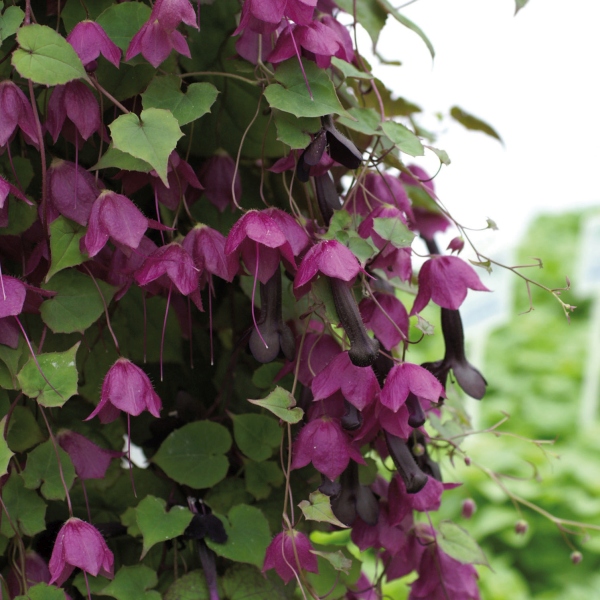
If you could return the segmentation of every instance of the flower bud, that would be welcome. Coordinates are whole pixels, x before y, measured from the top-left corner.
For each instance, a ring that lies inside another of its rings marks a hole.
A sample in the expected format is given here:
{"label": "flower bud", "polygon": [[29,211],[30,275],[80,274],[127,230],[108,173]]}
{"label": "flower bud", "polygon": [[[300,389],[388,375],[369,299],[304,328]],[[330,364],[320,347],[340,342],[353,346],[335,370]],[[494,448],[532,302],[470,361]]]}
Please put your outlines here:
{"label": "flower bud", "polygon": [[461,514],[464,519],[470,519],[475,512],[476,512],[477,508],[476,504],[473,499],[470,498],[463,501]]}
{"label": "flower bud", "polygon": [[577,551],[575,551],[571,553],[570,558],[572,563],[574,564],[578,564],[582,561],[583,557],[581,552]]}
{"label": "flower bud", "polygon": [[523,535],[528,531],[529,525],[526,521],[521,519],[515,523],[515,533],[519,535]]}

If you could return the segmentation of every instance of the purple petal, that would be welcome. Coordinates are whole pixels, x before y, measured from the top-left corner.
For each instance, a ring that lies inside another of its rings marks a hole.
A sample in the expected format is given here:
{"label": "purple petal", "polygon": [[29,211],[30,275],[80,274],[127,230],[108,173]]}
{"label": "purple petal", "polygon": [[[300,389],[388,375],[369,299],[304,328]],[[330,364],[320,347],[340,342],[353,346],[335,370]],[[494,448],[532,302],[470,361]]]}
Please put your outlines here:
{"label": "purple petal", "polygon": [[9,276],[4,275],[0,275],[0,318],[19,315],[22,311],[26,296],[26,286],[19,280]]}

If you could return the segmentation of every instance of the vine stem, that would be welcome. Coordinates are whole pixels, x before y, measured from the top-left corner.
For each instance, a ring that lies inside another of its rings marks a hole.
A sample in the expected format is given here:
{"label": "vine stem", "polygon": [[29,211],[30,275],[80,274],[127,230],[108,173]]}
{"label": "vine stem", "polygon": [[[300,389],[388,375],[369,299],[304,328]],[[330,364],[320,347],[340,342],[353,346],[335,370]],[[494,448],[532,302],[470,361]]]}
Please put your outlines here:
{"label": "vine stem", "polygon": [[255,87],[261,85],[260,81],[254,80],[249,79],[232,73],[211,71],[198,71],[194,72],[191,72],[178,75],[182,79],[189,77],[204,76],[213,76],[226,77],[240,81],[246,83]]}

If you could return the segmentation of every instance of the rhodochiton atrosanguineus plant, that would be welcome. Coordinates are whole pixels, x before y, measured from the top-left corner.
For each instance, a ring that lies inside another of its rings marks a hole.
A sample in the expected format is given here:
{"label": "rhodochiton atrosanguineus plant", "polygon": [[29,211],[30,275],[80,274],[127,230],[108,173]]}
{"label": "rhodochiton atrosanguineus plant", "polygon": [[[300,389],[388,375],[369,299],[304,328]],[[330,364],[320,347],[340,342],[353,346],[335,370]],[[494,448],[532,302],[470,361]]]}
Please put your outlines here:
{"label": "rhodochiton atrosanguineus plant", "polygon": [[[445,155],[420,139],[415,105],[398,101],[370,72],[347,24],[354,10],[347,2],[251,0],[33,3],[0,7],[0,425],[0,544],[7,583],[0,592],[55,599],[109,596],[120,598],[248,597],[383,598],[388,583],[411,574],[409,598],[478,599],[476,564],[486,564],[484,555],[466,531],[453,522],[437,523],[433,514],[456,485],[441,482],[446,453],[465,454],[457,440],[469,434],[469,421],[444,405],[461,390],[481,400],[488,383],[466,356],[460,308],[468,293],[489,292],[476,269],[461,257],[439,252],[433,238],[453,225],[418,157]],[[417,365],[410,352],[428,326],[426,318],[442,324],[434,330],[446,346],[443,358]],[[375,45],[386,14],[430,42],[424,33],[383,0],[374,20],[357,10]],[[378,577],[344,546],[330,547],[327,535],[350,528],[346,538],[376,561]],[[466,253],[468,236],[460,229],[447,249]],[[441,419],[449,419],[460,432],[450,439]]]}

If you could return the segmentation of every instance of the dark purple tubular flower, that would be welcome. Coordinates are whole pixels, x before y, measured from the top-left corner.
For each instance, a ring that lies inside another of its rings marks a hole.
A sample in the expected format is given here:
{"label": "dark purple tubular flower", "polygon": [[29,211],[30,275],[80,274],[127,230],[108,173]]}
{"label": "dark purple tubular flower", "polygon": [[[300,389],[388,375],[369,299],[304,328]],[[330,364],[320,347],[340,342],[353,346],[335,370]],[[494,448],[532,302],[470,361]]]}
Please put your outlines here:
{"label": "dark purple tubular flower", "polygon": [[465,355],[463,327],[459,311],[441,308],[441,324],[446,349],[444,359],[430,363],[424,363],[422,366],[432,373],[445,387],[449,371],[452,370],[457,382],[464,392],[476,399],[482,399],[485,394],[487,383],[482,374],[473,366],[469,363]]}
{"label": "dark purple tubular flower", "polygon": [[85,67],[97,59],[100,54],[101,54],[116,67],[119,67],[121,56],[121,50],[113,43],[100,25],[90,20],[85,20],[76,24],[66,39],[73,47]]}
{"label": "dark purple tubular flower", "polygon": [[266,284],[260,283],[261,310],[260,315],[250,337],[249,344],[251,352],[255,359],[262,363],[272,362],[281,352],[290,362],[295,356],[295,342],[293,333],[283,319],[282,312],[282,291],[281,272],[277,270]]}
{"label": "dark purple tubular flower", "polygon": [[17,127],[19,127],[23,134],[26,142],[38,148],[39,147],[37,130],[33,113],[31,106],[25,95],[15,83],[8,79],[0,82],[0,148],[7,144]]}
{"label": "dark purple tubular flower", "polygon": [[411,494],[415,494],[424,488],[428,481],[428,477],[417,465],[412,454],[405,441],[392,434],[385,432],[385,437],[389,453],[405,485],[407,493]]}
{"label": "dark purple tubular flower", "polygon": [[312,168],[320,163],[327,148],[331,159],[349,169],[356,169],[362,163],[362,154],[351,141],[338,131],[335,126],[333,120],[332,115],[327,115],[321,118],[322,128],[307,147],[302,153],[298,161],[296,168],[296,174],[299,180],[303,182],[307,182]]}
{"label": "dark purple tubular flower", "polygon": [[82,248],[86,250],[89,256],[92,257],[99,253],[109,239],[130,249],[137,249],[148,227],[148,221],[132,201],[125,196],[108,190],[103,190],[93,204],[86,234],[81,242]]}
{"label": "dark purple tubular flower", "polygon": [[[83,140],[87,140],[93,133],[101,131],[102,125],[99,104],[91,90],[83,82],[76,80],[63,85],[55,86],[49,101],[47,119],[45,125],[55,144],[67,119],[75,126],[76,130]],[[78,145],[77,140],[71,140]]]}
{"label": "dark purple tubular flower", "polygon": [[198,173],[198,178],[204,189],[204,194],[208,200],[222,212],[229,206],[233,212],[235,206],[234,197],[239,203],[242,193],[242,186],[239,171],[236,171],[235,162],[225,151],[219,150],[203,164]]}
{"label": "dark purple tubular flower", "polygon": [[366,523],[372,526],[377,524],[379,516],[379,504],[371,489],[367,486],[360,485],[357,462],[351,461],[340,477],[340,487],[331,498],[331,507],[334,514],[341,522],[351,527],[358,516]]}
{"label": "dark purple tubular flower", "polygon": [[272,569],[275,569],[277,573],[286,584],[296,577],[301,569],[314,573],[318,573],[318,565],[316,555],[311,552],[312,546],[308,538],[303,533],[290,529],[280,533],[275,537],[267,548],[262,572]]}
{"label": "dark purple tubular flower", "polygon": [[331,218],[335,210],[339,210],[342,206],[339,195],[336,189],[335,184],[329,172],[326,172],[321,175],[315,175],[314,178],[317,199],[321,213],[326,224],[329,224]]}
{"label": "dark purple tubular flower", "polygon": [[49,584],[57,583],[59,586],[67,580],[75,568],[79,568],[95,577],[99,575],[112,579],[113,575],[114,556],[107,546],[100,532],[93,526],[75,517],[71,517],[65,523],[58,533],[49,563],[51,578]]}
{"label": "dark purple tubular flower", "polygon": [[419,578],[411,584],[411,591],[408,600],[446,600],[450,598],[454,600],[480,600],[477,582],[478,576],[475,567],[471,564],[462,563],[447,555],[435,542],[425,547],[418,569]]}
{"label": "dark purple tubular flower", "polygon": [[84,436],[75,432],[68,430],[61,430],[56,437],[58,442],[61,447],[70,457],[74,465],[77,476],[82,480],[89,479],[103,479],[110,464],[113,458],[119,458],[123,456],[123,452],[106,450],[98,446]]}
{"label": "dark purple tubular flower", "polygon": [[320,273],[329,277],[332,294],[338,317],[349,339],[351,346],[349,353],[350,359],[354,365],[361,367],[368,367],[375,361],[379,352],[379,343],[368,335],[363,323],[353,294],[350,285],[361,270],[358,260],[347,247],[335,240],[324,240],[314,246],[306,253],[298,270],[294,283],[294,292],[297,298],[308,292],[310,282]]}
{"label": "dark purple tubular flower", "polygon": [[[147,409],[154,416],[159,418],[162,405],[160,398],[155,392],[147,375],[141,369],[125,358],[120,357],[109,370],[103,382],[100,402],[86,420],[89,420],[105,409],[113,408],[110,414],[113,421],[118,415],[118,409],[132,416],[137,416]],[[108,419],[102,422],[110,422]]]}
{"label": "dark purple tubular flower", "polygon": [[490,291],[482,283],[472,267],[458,257],[434,255],[422,265],[418,278],[419,288],[410,315],[416,314],[423,310],[431,299],[442,308],[457,310],[467,296],[467,289],[482,291]]}
{"label": "dark purple tubular flower", "polygon": [[128,61],[140,52],[153,67],[158,67],[169,55],[172,49],[186,57],[191,58],[190,50],[184,37],[176,28],[182,22],[197,28],[196,15],[192,6],[188,0],[157,0],[154,5],[149,19],[132,39],[126,53],[125,60]]}

